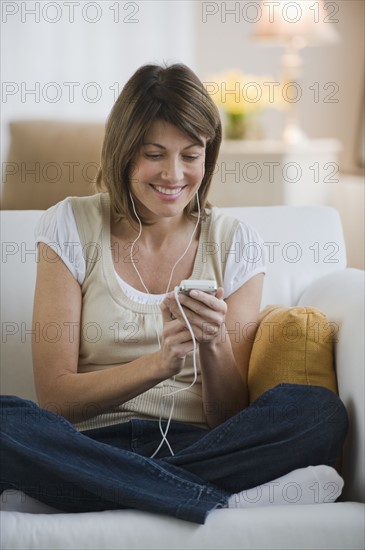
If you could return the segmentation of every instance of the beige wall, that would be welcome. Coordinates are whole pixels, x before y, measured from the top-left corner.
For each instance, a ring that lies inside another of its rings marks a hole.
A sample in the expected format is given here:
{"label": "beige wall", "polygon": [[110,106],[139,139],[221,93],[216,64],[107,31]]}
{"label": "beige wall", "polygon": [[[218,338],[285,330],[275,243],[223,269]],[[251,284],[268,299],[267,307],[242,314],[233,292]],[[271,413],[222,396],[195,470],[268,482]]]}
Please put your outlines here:
{"label": "beige wall", "polygon": [[[338,12],[330,19],[338,19],[338,23],[332,23],[339,33],[341,41],[337,44],[306,48],[302,54],[304,68],[301,83],[303,94],[298,105],[303,129],[309,137],[336,137],[342,142],[343,148],[340,158],[340,169],[345,172],[354,173],[362,173],[358,163],[361,110],[364,88],[364,0],[337,0],[328,4],[338,7]],[[235,67],[254,74],[270,74],[276,79],[280,78],[281,68],[280,59],[284,49],[277,47],[262,47],[253,42],[254,23],[250,23],[247,19],[253,19],[253,14],[247,18],[233,14],[224,16],[224,4],[227,9],[234,7],[237,2],[210,2],[212,11],[215,4],[216,14],[204,17],[207,22],[203,22],[203,13],[208,3],[199,1],[196,5],[196,69],[202,80],[212,73]],[[283,119],[281,114],[273,111],[266,116],[267,128],[270,137],[275,137],[282,127]],[[319,86],[319,101],[315,101],[314,91],[309,89],[316,81]],[[329,103],[327,95],[335,91],[333,97],[338,103]],[[307,0],[301,0],[302,4],[315,4]]]}

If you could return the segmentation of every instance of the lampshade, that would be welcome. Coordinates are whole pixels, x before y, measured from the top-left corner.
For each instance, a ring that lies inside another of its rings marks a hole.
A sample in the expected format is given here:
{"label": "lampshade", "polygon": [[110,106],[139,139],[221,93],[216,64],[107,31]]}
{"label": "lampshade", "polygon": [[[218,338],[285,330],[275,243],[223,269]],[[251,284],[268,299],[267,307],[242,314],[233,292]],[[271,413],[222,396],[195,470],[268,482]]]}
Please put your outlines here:
{"label": "lampshade", "polygon": [[278,0],[271,2],[260,0],[261,15],[255,26],[253,37],[261,40],[265,40],[271,43],[274,41],[281,43],[289,42],[295,40],[299,43],[301,47],[326,43],[335,43],[339,41],[339,35],[333,24],[337,19],[334,11],[329,9],[336,7],[336,3],[324,3],[323,0],[317,0],[314,3],[307,1],[302,2],[298,1],[294,2],[286,0]]}

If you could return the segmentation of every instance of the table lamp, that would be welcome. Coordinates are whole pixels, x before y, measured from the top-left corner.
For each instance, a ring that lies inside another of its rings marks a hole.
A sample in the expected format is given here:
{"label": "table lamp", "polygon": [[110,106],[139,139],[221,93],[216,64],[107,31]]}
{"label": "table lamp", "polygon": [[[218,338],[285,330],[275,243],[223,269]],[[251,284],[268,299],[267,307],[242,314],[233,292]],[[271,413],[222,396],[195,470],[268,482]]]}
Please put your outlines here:
{"label": "table lamp", "polygon": [[333,44],[339,41],[339,34],[332,24],[337,21],[333,8],[337,8],[335,2],[325,3],[321,0],[317,0],[313,3],[308,1],[300,2],[295,2],[284,0],[269,1],[261,0],[260,7],[260,17],[255,24],[254,39],[259,40],[264,44],[285,46],[286,50],[282,58],[283,77],[286,93],[286,100],[288,104],[288,112],[282,139],[287,143],[294,144],[307,139],[300,126],[295,92],[298,88],[298,82],[301,78],[303,65],[300,52],[304,47],[325,44]]}

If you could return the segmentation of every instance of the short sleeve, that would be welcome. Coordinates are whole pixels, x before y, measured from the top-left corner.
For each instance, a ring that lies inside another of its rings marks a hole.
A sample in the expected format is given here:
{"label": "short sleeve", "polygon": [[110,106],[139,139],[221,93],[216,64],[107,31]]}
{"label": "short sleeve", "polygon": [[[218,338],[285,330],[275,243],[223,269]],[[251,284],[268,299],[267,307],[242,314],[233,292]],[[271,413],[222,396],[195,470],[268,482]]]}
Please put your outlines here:
{"label": "short sleeve", "polygon": [[223,284],[226,298],[232,294],[251,278],[259,273],[266,273],[266,267],[265,250],[263,245],[263,241],[255,229],[248,224],[241,222],[238,225],[233,237],[230,249],[225,251],[227,258]]}
{"label": "short sleeve", "polygon": [[48,245],[58,254],[80,285],[83,283],[85,276],[85,263],[77,227],[72,208],[71,201],[67,198],[46,210],[40,219],[35,230],[35,239],[36,243],[42,242]]}

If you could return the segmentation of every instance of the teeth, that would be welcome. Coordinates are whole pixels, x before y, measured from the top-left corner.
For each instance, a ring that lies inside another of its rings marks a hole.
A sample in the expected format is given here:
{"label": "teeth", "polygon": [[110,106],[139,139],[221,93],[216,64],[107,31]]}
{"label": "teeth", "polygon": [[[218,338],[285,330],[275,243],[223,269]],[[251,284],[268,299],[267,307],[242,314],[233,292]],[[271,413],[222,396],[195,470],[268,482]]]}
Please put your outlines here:
{"label": "teeth", "polygon": [[174,188],[169,188],[156,186],[152,186],[159,192],[168,195],[173,195],[177,194],[181,191],[182,187]]}

